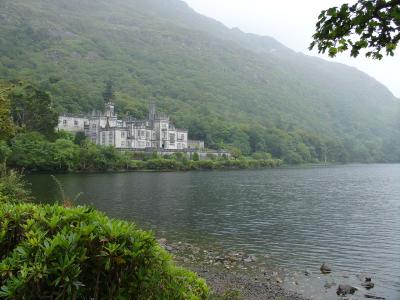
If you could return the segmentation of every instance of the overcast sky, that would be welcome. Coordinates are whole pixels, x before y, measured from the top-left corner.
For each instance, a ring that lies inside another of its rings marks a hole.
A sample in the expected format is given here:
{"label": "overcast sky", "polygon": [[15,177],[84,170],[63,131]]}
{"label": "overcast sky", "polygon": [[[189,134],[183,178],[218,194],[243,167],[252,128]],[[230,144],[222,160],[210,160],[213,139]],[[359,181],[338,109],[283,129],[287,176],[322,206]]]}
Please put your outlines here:
{"label": "overcast sky", "polygon": [[[349,2],[349,0],[288,0],[284,1],[264,0],[183,0],[199,13],[213,18],[223,23],[230,28],[237,27],[244,31],[273,37],[290,48],[311,55],[318,55],[316,52],[311,53],[307,48],[311,41],[311,37],[314,31],[317,18],[321,10],[334,6],[338,6],[345,2]],[[382,61],[377,61],[363,57],[355,58],[350,58],[349,53],[345,53],[332,60],[353,66],[367,73],[384,84],[398,97],[400,97],[400,52],[398,49],[394,57],[384,57]],[[327,55],[319,55],[322,57],[328,59]]]}

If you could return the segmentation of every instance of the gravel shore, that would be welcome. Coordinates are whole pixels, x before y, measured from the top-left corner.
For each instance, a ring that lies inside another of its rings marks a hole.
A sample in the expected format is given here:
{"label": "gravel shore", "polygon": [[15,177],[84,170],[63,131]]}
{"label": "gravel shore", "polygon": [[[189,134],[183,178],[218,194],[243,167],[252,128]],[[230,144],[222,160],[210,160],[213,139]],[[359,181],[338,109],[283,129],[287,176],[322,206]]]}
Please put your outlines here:
{"label": "gravel shore", "polygon": [[221,251],[201,249],[188,243],[167,243],[166,239],[158,239],[159,243],[168,251],[173,255],[177,264],[187,268],[195,272],[200,276],[205,279],[208,285],[217,299],[227,299],[234,300],[238,299],[261,300],[306,300],[300,295],[286,289],[282,286],[284,275],[281,271],[271,268],[264,268],[260,269],[256,262],[257,258],[242,252],[233,252],[225,253]]}
{"label": "gravel shore", "polygon": [[302,296],[285,289],[277,283],[261,281],[257,278],[253,278],[246,275],[240,275],[234,272],[213,270],[192,268],[190,268],[206,280],[208,285],[216,295],[225,295],[232,291],[238,291],[238,299],[261,300],[269,299],[276,300],[306,300]]}

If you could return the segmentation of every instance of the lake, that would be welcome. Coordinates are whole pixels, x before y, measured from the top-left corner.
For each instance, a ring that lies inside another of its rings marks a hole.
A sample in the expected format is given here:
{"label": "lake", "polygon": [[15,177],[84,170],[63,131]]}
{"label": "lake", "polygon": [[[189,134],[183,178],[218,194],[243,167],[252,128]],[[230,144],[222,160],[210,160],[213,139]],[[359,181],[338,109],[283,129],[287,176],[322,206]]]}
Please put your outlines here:
{"label": "lake", "polygon": [[[288,286],[316,299],[337,299],[335,293],[336,287],[329,289],[322,288],[325,282],[346,283],[361,285],[356,276],[362,273],[371,274],[376,287],[368,292],[358,291],[356,299],[363,299],[366,293],[396,300],[400,299],[400,165],[347,165],[339,166],[288,168],[261,170],[156,173],[151,172],[57,175],[70,197],[80,192],[84,193],[77,203],[90,204],[112,216],[134,221],[141,227],[154,230],[159,235],[168,239],[224,248],[253,254],[291,272],[303,273],[308,269],[311,276],[301,276],[298,287]],[[51,202],[59,197],[56,185],[49,175],[32,175],[27,178],[32,182],[34,194],[41,202]],[[333,273],[323,277],[318,270],[323,261],[332,265]]]}

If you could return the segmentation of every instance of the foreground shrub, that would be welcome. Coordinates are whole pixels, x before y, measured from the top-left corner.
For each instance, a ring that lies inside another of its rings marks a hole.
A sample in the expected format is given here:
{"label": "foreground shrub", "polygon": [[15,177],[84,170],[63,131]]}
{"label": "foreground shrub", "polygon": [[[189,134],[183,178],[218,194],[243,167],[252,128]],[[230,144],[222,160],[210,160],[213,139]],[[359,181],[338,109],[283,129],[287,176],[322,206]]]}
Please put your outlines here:
{"label": "foreground shrub", "polygon": [[67,208],[61,206],[1,203],[0,211],[0,298],[17,299],[201,299],[207,298],[208,292],[205,282],[193,273],[177,267],[172,262],[169,256],[159,245],[150,233],[139,230],[133,225],[127,222],[109,219],[103,214],[87,207]]}

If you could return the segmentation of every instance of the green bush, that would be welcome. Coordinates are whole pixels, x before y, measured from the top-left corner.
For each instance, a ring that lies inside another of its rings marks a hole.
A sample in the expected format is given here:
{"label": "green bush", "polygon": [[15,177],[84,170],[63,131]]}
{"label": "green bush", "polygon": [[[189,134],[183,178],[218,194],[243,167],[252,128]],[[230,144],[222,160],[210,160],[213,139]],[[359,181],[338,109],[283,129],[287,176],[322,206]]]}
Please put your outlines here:
{"label": "green bush", "polygon": [[143,161],[148,159],[149,158],[149,154],[145,152],[132,152],[131,155],[132,159],[137,160],[143,160]]}
{"label": "green bush", "polygon": [[151,159],[146,162],[146,168],[152,170],[181,170],[183,167],[182,163],[178,161],[170,159]]}
{"label": "green bush", "polygon": [[146,162],[138,160],[130,160],[128,166],[127,170],[142,170],[146,168]]}
{"label": "green bush", "polygon": [[210,170],[214,169],[216,168],[216,164],[211,160],[203,160],[199,161],[193,161],[193,165],[195,165],[195,169]]}
{"label": "green bush", "polygon": [[13,170],[8,170],[3,163],[0,167],[0,203],[5,202],[14,202],[12,203],[21,202],[27,202],[32,200],[33,198],[30,191],[27,187],[27,183],[24,180],[22,174],[17,171]]}
{"label": "green bush", "polygon": [[193,161],[199,161],[200,159],[200,157],[198,153],[196,152],[195,152],[192,157]]}
{"label": "green bush", "polygon": [[58,205],[43,205],[0,203],[0,298],[15,299],[185,299],[205,299],[208,295],[208,289],[204,281],[193,273],[175,266],[170,257],[158,244],[152,234],[138,229],[131,223],[107,218],[104,214],[87,207],[66,208]]}

